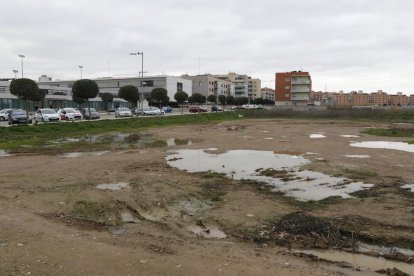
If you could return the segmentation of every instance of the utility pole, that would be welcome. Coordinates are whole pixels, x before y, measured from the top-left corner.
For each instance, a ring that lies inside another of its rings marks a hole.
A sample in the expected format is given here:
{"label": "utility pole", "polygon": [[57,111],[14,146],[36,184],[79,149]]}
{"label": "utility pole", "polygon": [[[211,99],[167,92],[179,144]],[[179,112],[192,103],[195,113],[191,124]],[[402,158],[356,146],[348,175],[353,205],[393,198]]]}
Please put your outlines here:
{"label": "utility pole", "polygon": [[24,73],[23,68],[24,68],[23,64],[23,60],[25,57],[26,56],[22,54],[18,54],[18,55],[21,59],[21,65],[22,69],[21,74],[23,79],[23,71]]}

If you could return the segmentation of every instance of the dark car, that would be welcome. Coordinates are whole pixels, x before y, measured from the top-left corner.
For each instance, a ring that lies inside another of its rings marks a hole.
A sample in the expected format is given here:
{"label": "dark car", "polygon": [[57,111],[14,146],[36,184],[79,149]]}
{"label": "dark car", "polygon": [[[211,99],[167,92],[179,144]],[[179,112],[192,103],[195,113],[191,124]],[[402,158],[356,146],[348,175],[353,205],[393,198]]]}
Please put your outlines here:
{"label": "dark car", "polygon": [[82,111],[82,113],[85,119],[100,119],[100,115],[96,110],[95,108],[90,108],[90,115],[89,112],[88,108],[84,108]]}
{"label": "dark car", "polygon": [[25,110],[19,109],[14,109],[9,113],[8,122],[9,125],[23,123],[27,124],[29,123],[29,119]]}

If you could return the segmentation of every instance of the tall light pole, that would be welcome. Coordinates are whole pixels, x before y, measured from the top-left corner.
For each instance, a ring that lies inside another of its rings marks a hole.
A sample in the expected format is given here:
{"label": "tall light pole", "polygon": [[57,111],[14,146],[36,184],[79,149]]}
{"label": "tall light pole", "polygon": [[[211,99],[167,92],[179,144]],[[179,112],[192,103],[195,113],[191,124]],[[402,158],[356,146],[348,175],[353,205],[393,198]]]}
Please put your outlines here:
{"label": "tall light pole", "polygon": [[82,80],[83,75],[82,77],[83,66],[81,65],[78,66],[78,67],[80,70],[80,76]]}
{"label": "tall light pole", "polygon": [[18,71],[19,70],[16,69],[12,70],[15,75],[15,79],[17,79],[17,75]]}
{"label": "tall light pole", "polygon": [[25,57],[26,56],[22,54],[18,54],[18,55],[21,59],[21,63],[22,71],[21,69],[22,79],[23,77],[23,67],[24,69],[23,64],[23,60]]}
{"label": "tall light pole", "polygon": [[140,77],[141,74],[141,80],[140,84],[141,90],[141,109],[143,112],[143,102],[144,98],[143,87],[143,83],[144,71],[143,67],[144,59],[144,52],[134,52],[129,54],[132,55],[136,56],[141,55],[141,71],[138,76]]}

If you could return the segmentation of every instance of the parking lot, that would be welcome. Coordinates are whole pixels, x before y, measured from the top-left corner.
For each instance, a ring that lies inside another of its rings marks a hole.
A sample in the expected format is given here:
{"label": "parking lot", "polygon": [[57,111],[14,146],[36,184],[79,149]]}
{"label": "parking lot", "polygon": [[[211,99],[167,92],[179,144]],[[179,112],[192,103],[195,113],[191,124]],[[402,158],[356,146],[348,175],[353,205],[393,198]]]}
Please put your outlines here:
{"label": "parking lot", "polygon": [[[172,112],[170,113],[166,113],[160,116],[172,116],[183,115],[194,114],[189,112],[189,108],[182,108],[184,109],[178,108],[174,108]],[[104,112],[99,112],[100,116],[100,119],[97,120],[109,120],[118,119],[116,120],[122,119],[126,119],[124,118],[115,118],[115,116],[114,112],[106,112],[102,111]],[[0,121],[0,126],[7,127],[9,126],[7,121]],[[29,114],[30,118],[32,118],[34,114],[35,113],[31,112]],[[146,117],[148,116],[137,116],[140,117]],[[66,121],[62,121],[60,122],[64,122]],[[147,117],[151,117],[152,116],[150,116]]]}

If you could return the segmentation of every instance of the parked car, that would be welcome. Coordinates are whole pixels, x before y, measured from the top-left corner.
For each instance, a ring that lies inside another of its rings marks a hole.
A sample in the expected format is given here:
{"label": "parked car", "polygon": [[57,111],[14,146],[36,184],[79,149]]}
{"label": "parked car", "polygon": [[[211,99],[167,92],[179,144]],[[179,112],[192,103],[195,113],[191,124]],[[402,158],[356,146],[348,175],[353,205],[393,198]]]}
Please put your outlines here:
{"label": "parked car", "polygon": [[73,121],[76,120],[82,120],[83,118],[83,116],[80,111],[73,108],[62,108],[57,111],[57,112],[60,116],[61,120]]}
{"label": "parked car", "polygon": [[38,109],[32,119],[33,123],[44,122],[59,122],[60,120],[60,116],[54,109],[48,108],[44,108],[42,109]]}
{"label": "parked car", "polygon": [[171,113],[173,109],[171,107],[167,106],[166,106],[161,109],[164,113]]}
{"label": "parked car", "polygon": [[12,109],[9,114],[8,117],[8,123],[9,125],[23,123],[28,124],[29,122],[29,118],[27,115],[26,111],[21,109]]}
{"label": "parked car", "polygon": [[193,106],[189,108],[189,112],[192,113],[196,113],[207,112],[207,109],[205,107],[199,106]]}
{"label": "parked car", "polygon": [[83,108],[82,113],[85,119],[100,119],[100,115],[96,110],[95,108],[90,108],[90,115],[89,113],[89,109],[87,108]]}
{"label": "parked car", "polygon": [[4,110],[0,110],[0,121],[4,121],[8,120],[9,114],[12,110],[13,109],[2,109]]}
{"label": "parked car", "polygon": [[142,115],[142,116],[159,115],[163,115],[164,113],[163,111],[156,107],[151,106],[149,107],[144,107],[144,109],[143,110],[139,108],[138,107],[135,111],[135,114],[137,114],[137,116]]}
{"label": "parked car", "polygon": [[115,110],[115,118],[122,117],[132,117],[132,113],[130,109],[126,107],[120,107]]}
{"label": "parked car", "polygon": [[221,107],[219,106],[212,106],[211,111],[214,112],[218,112],[223,111],[225,110]]}

